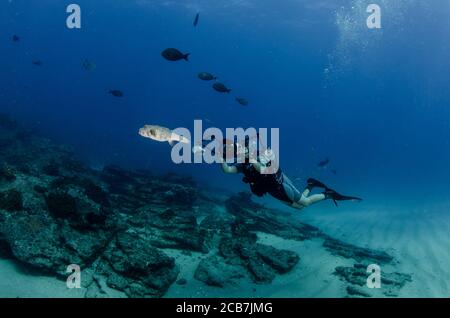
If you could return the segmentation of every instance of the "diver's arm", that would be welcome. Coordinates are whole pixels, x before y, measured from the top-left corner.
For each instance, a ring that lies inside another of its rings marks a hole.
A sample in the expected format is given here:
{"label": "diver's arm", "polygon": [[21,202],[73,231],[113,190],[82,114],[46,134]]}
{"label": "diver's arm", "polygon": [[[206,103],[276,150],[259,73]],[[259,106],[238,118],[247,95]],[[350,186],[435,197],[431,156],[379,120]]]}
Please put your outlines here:
{"label": "diver's arm", "polygon": [[227,173],[228,174],[235,174],[239,172],[236,166],[232,165],[228,165],[223,157],[222,153],[220,152],[219,152],[216,157],[217,162],[221,164],[223,172]]}
{"label": "diver's arm", "polygon": [[225,173],[229,174],[233,174],[238,173],[238,170],[236,166],[232,166],[227,164],[226,162],[222,162],[222,169]]}

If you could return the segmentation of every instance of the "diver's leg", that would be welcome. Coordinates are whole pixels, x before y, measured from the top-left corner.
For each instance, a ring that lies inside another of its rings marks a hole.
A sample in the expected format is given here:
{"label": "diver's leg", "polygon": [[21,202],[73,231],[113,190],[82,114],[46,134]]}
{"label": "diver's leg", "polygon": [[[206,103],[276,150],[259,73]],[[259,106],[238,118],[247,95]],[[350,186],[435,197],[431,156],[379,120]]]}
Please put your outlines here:
{"label": "diver's leg", "polygon": [[281,187],[277,188],[280,189],[270,194],[275,197],[284,202],[290,205],[296,202],[300,199],[302,195],[292,182],[287,176],[283,174],[282,182]]}
{"label": "diver's leg", "polygon": [[317,194],[309,196],[310,192],[313,188],[309,184],[306,188],[302,193],[294,186],[290,179],[285,176],[284,175],[283,186],[286,194],[291,202],[290,206],[295,208],[300,209],[310,206],[312,204],[325,200],[326,196],[323,194]]}
{"label": "diver's leg", "polygon": [[312,189],[311,188],[307,186],[303,192],[302,195],[302,197],[308,197]]}
{"label": "diver's leg", "polygon": [[311,178],[310,177],[307,181],[307,185],[305,189],[302,194],[302,199],[305,203],[309,203],[308,205],[321,201],[325,199],[323,194],[314,195],[310,197],[309,196],[311,191],[315,188],[322,188],[326,190],[329,188],[323,183],[315,179]]}
{"label": "diver's leg", "polygon": [[304,207],[307,207],[311,205],[322,201],[327,199],[326,195],[324,194],[313,194],[315,195],[307,196],[302,196],[298,202],[296,202]]}
{"label": "diver's leg", "polygon": [[297,189],[288,177],[284,175],[283,178],[283,187],[285,195],[287,196],[292,203],[289,205],[295,208],[300,209],[307,207],[311,205],[325,200],[329,198],[325,193],[319,194],[310,195],[311,190],[315,187],[319,187],[326,188],[325,184],[318,182],[309,182],[311,179],[308,180],[308,185],[302,193]]}
{"label": "diver's leg", "polygon": [[327,186],[321,182],[315,179],[311,178],[310,177],[307,181],[307,185],[305,189],[302,194],[302,196],[307,197],[308,197],[310,193],[313,189],[318,187],[322,188],[327,189]]}

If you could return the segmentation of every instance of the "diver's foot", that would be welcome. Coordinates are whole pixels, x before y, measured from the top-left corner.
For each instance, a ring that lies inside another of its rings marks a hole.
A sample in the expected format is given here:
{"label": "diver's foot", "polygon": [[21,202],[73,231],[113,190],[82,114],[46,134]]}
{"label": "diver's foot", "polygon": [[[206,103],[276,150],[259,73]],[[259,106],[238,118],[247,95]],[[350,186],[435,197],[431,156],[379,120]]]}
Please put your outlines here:
{"label": "diver's foot", "polygon": [[329,188],[326,185],[319,181],[315,179],[311,178],[310,177],[307,181],[307,186],[310,190],[314,188],[322,188],[327,190]]}
{"label": "diver's foot", "polygon": [[362,199],[357,197],[347,196],[342,195],[338,193],[334,190],[330,189],[326,189],[326,190],[324,193],[326,199],[332,199],[337,207],[337,201],[354,201],[358,202],[362,201]]}

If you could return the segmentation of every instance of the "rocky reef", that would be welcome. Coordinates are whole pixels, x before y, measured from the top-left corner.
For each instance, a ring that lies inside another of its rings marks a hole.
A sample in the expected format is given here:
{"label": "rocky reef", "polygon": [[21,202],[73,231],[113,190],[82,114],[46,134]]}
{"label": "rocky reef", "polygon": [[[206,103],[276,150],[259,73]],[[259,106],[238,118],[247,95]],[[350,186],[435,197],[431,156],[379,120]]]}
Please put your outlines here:
{"label": "rocky reef", "polygon": [[[180,266],[168,250],[177,250],[187,253],[195,252],[201,258],[193,276],[205,284],[219,288],[238,285],[243,277],[257,284],[270,284],[277,276],[290,272],[302,259],[295,251],[279,249],[259,242],[257,233],[268,233],[285,239],[301,241],[316,239],[323,241],[323,247],[336,256],[355,262],[353,267],[337,266],[335,273],[347,286],[348,296],[372,296],[362,287],[367,276],[363,264],[393,264],[395,259],[385,252],[355,246],[330,237],[315,227],[297,221],[288,213],[267,208],[253,202],[249,193],[240,193],[222,200],[210,200],[212,195],[198,188],[191,178],[172,174],[157,176],[148,171],[130,171],[114,166],[107,166],[101,171],[91,169],[78,160],[67,147],[56,145],[25,130],[7,116],[0,114],[0,257],[9,257],[39,272],[67,279],[67,265],[76,264],[81,268],[86,297],[108,297],[105,286],[121,292],[130,297],[162,297],[172,284],[186,285],[186,278],[179,277]],[[412,278],[406,274],[393,272],[382,279],[389,286],[384,295],[393,296]]]}
{"label": "rocky reef", "polygon": [[[228,228],[215,233],[220,236],[218,247],[218,252],[202,260],[199,265],[195,274],[195,278],[204,282],[209,285],[223,287],[229,284],[235,284],[236,278],[248,277],[256,283],[270,283],[275,278],[276,274],[282,274],[288,272],[299,262],[300,258],[295,252],[284,250],[279,250],[270,246],[258,243],[256,234],[250,231],[240,219],[229,219],[230,223],[221,223]],[[202,226],[205,227],[208,225],[202,222]],[[212,227],[208,230],[214,230]]]}

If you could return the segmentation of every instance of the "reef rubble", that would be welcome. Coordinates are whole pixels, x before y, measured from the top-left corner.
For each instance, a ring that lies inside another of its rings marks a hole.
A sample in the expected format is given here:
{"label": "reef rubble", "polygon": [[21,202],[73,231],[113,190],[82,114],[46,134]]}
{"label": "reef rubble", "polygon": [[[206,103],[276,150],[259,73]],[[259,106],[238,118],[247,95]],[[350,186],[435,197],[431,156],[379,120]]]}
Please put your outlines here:
{"label": "reef rubble", "polygon": [[[148,171],[130,171],[114,166],[107,166],[101,171],[92,169],[77,159],[70,149],[28,132],[4,114],[0,114],[0,256],[10,258],[41,273],[53,275],[63,280],[67,278],[67,265],[78,264],[82,270],[85,297],[108,297],[102,280],[107,287],[122,292],[129,297],[162,297],[172,284],[186,285],[186,279],[179,277],[180,266],[167,250],[179,250],[187,254],[194,252],[201,257],[193,278],[217,288],[239,285],[241,279],[247,278],[257,284],[270,284],[276,277],[292,271],[302,259],[295,251],[280,249],[259,242],[256,233],[260,232],[299,242],[315,239],[322,240],[324,248],[334,255],[355,263],[353,267],[337,266],[334,274],[342,280],[350,297],[368,297],[373,294],[362,289],[366,279],[365,264],[394,264],[394,258],[385,252],[355,246],[330,237],[314,226],[295,221],[289,213],[267,208],[252,201],[250,193],[239,193],[215,202],[209,199],[211,195],[199,188],[191,178],[172,174],[157,176]],[[385,296],[394,296],[412,278],[407,274],[392,272],[383,278],[383,283],[388,284]]]}

